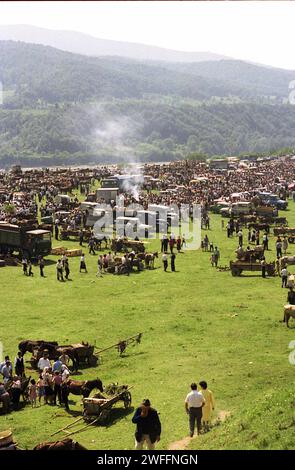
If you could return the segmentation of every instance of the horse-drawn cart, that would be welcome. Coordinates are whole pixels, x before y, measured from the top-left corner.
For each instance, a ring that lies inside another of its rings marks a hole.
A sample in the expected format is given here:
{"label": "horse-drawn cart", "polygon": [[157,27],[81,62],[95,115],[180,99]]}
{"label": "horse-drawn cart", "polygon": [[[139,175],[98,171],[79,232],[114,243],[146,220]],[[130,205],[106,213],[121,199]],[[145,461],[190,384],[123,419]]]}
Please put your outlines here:
{"label": "horse-drawn cart", "polygon": [[290,243],[294,243],[295,241],[295,228],[283,226],[279,227],[275,227],[274,230],[274,235],[277,236],[285,236],[288,238],[288,242]]}
{"label": "horse-drawn cart", "polygon": [[[123,401],[125,410],[126,409],[130,408],[132,399],[131,394],[127,385],[123,385],[119,387],[115,385],[114,389],[106,390],[106,398],[99,398],[103,396],[99,394],[93,397],[83,399],[83,417],[84,421],[88,423],[93,422],[94,419],[97,424],[106,425],[110,420],[111,410],[114,404],[119,401]],[[116,393],[112,395],[112,391],[116,391]]]}
{"label": "horse-drawn cart", "polygon": [[[258,271],[262,272],[262,267],[260,263],[261,262],[253,262],[247,261],[237,260],[235,261],[230,261],[230,267],[232,275],[233,276],[239,276],[241,275],[243,271],[252,271],[250,272]],[[267,263],[266,266],[266,271],[269,276],[274,276],[275,274],[275,263],[273,262],[271,263]]]}
{"label": "horse-drawn cart", "polygon": [[[74,229],[62,228],[60,234],[61,241],[62,240],[70,240],[79,241],[80,231],[79,229]],[[83,229],[83,239],[86,241],[88,241],[91,236],[91,232],[88,230]]]}
{"label": "horse-drawn cart", "polygon": [[115,253],[124,251],[125,252],[129,250],[130,249],[134,251],[136,253],[144,253],[145,251],[145,246],[144,242],[135,240],[130,240],[126,238],[121,238],[117,239],[113,239],[111,244],[111,248]]}
{"label": "horse-drawn cart", "polygon": [[[68,436],[78,433],[95,424],[102,425],[107,425],[110,421],[112,408],[118,401],[123,401],[125,410],[130,408],[132,400],[130,389],[132,388],[127,385],[109,384],[104,390],[104,394],[99,393],[93,396],[82,400],[83,412],[82,416],[77,419],[72,423],[52,434],[52,436],[61,432],[65,433]],[[87,424],[75,430],[75,427],[80,425],[80,420],[84,420]]]}

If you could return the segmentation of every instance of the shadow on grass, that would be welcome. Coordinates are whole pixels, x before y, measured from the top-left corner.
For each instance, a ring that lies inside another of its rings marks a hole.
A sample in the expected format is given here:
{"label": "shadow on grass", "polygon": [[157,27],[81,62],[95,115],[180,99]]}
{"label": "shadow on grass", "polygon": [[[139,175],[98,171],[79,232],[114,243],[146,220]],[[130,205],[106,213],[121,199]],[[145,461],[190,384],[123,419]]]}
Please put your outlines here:
{"label": "shadow on grass", "polygon": [[141,352],[137,352],[128,354],[128,353],[119,355],[119,358],[124,358],[132,356],[132,357],[137,356],[145,355],[146,353],[142,351]]}
{"label": "shadow on grass", "polygon": [[236,277],[241,278],[260,278],[264,279],[265,280],[273,279],[276,277],[274,276],[267,276],[264,278],[262,278],[261,273],[260,275],[258,274],[241,274],[240,276],[236,276]]}
{"label": "shadow on grass", "polygon": [[110,411],[110,415],[108,423],[104,426],[107,428],[111,426],[122,419],[129,415],[134,413],[134,408],[133,406],[127,409],[123,408],[112,408]]}

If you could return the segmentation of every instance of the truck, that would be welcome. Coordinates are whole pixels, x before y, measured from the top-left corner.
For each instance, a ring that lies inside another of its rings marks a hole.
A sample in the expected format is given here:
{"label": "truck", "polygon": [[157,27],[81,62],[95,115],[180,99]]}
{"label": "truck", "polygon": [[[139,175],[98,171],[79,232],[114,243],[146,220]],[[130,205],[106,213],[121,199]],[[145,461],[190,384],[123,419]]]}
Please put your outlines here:
{"label": "truck", "polygon": [[222,208],[219,213],[224,217],[237,217],[251,214],[253,208],[251,202],[244,201],[240,201],[238,202],[232,203],[231,205],[226,208]]}
{"label": "truck", "polygon": [[288,205],[288,202],[282,199],[277,195],[272,193],[266,192],[259,192],[258,195],[262,202],[274,207],[279,210],[286,210]]}
{"label": "truck", "polygon": [[28,227],[25,227],[4,222],[0,222],[0,252],[4,254],[16,252],[31,259],[35,259],[41,256],[45,256],[50,254],[52,246],[51,237],[51,232],[47,230],[36,229],[34,230],[27,230]]}

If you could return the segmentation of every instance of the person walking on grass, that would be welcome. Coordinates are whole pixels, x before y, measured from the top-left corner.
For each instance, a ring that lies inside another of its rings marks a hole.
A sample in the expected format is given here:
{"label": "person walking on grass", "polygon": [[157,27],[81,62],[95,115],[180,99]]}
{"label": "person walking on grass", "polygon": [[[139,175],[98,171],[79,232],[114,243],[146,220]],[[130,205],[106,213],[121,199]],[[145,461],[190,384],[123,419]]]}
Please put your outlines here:
{"label": "person walking on grass", "polygon": [[286,235],[283,239],[282,246],[283,252],[284,250],[284,255],[288,254],[287,253],[288,245],[288,241]]}
{"label": "person walking on grass", "polygon": [[70,270],[69,266],[69,262],[67,258],[64,262],[65,275],[65,279],[68,280],[69,278]]}
{"label": "person walking on grass", "polygon": [[215,267],[219,266],[218,265],[218,264],[220,257],[220,252],[218,248],[219,247],[215,247],[214,256],[215,254]]}
{"label": "person walking on grass", "polygon": [[181,249],[182,241],[180,236],[179,235],[176,241],[176,245],[178,253],[180,253]]}
{"label": "person walking on grass", "polygon": [[45,263],[44,258],[41,256],[40,255],[39,262],[40,275],[41,277],[45,277],[44,275],[44,271]]}
{"label": "person walking on grass", "polygon": [[162,259],[164,270],[166,273],[168,266],[168,256],[167,252],[164,252],[163,256],[162,254]]}
{"label": "person walking on grass", "polygon": [[212,253],[210,257],[211,266],[214,267],[215,265],[215,253]]}
{"label": "person walking on grass", "polygon": [[97,277],[103,277],[102,271],[103,269],[103,257],[101,254],[98,259],[97,268],[96,278]]}
{"label": "person walking on grass", "polygon": [[195,427],[197,424],[197,434],[199,435],[201,431],[202,409],[205,405],[205,399],[203,395],[197,390],[197,384],[192,382],[191,387],[191,392],[187,396],[185,400],[185,410],[189,417],[189,421],[190,437],[193,437],[195,431]]}
{"label": "person walking on grass", "polygon": [[175,272],[175,260],[176,256],[175,253],[172,253],[171,256],[171,271],[174,272]]}
{"label": "person walking on grass", "polygon": [[81,273],[83,269],[85,273],[89,272],[87,270],[85,259],[85,257],[84,253],[83,253],[80,259],[80,273]]}
{"label": "person walking on grass", "polygon": [[63,265],[61,259],[59,259],[56,264],[57,278],[58,281],[64,281],[63,274]]}
{"label": "person walking on grass", "polygon": [[96,255],[94,248],[95,242],[93,238],[90,238],[89,241],[88,245],[89,249],[89,254],[93,253],[91,254]]}
{"label": "person walking on grass", "polygon": [[151,407],[150,399],[144,399],[141,405],[137,408],[133,417],[132,422],[138,426],[135,433],[135,450],[142,450],[145,443],[148,450],[154,450],[156,442],[160,442],[161,428],[161,424],[158,413],[155,409]]}
{"label": "person walking on grass", "polygon": [[23,273],[24,275],[28,275],[27,269],[28,265],[27,259],[24,257],[22,261]]}
{"label": "person walking on grass", "polygon": [[282,256],[282,242],[280,237],[278,237],[276,241],[276,252],[277,258],[281,258]]}
{"label": "person walking on grass", "polygon": [[211,425],[212,413],[215,407],[215,402],[213,394],[207,387],[207,383],[206,381],[202,381],[198,383],[200,387],[200,392],[203,396],[205,400],[205,404],[202,409],[202,425],[205,432],[209,431],[210,425]]}
{"label": "person walking on grass", "polygon": [[264,250],[268,250],[269,249],[268,245],[268,241],[269,242],[267,233],[265,232],[263,236],[263,244]]}
{"label": "person walking on grass", "polygon": [[28,276],[30,277],[32,276],[33,278],[32,263],[30,259],[28,262],[28,269],[29,267]]}
{"label": "person walking on grass", "polygon": [[286,267],[283,267],[282,271],[281,269],[281,278],[282,282],[281,286],[282,288],[287,287],[288,276],[288,272]]}

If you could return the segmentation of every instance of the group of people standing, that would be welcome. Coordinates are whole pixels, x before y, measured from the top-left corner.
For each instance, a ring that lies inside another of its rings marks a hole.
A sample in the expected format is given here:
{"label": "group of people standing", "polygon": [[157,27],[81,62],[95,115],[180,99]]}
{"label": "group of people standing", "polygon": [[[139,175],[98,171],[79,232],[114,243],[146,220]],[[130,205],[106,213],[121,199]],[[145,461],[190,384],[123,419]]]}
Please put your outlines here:
{"label": "group of people standing", "polygon": [[[3,412],[7,414],[10,410],[10,406],[13,405],[14,410],[18,408],[21,392],[21,380],[24,375],[25,368],[24,367],[24,361],[21,353],[19,351],[14,361],[14,367],[10,360],[9,356],[5,356],[4,362],[0,363],[0,373],[3,378],[3,382],[0,382],[0,401],[3,405]],[[9,394],[7,387],[9,386],[10,392]]]}
{"label": "group of people standing", "polygon": [[181,237],[179,236],[176,238],[174,233],[171,233],[170,238],[169,238],[167,234],[163,234],[161,240],[161,252],[163,253],[168,252],[168,246],[171,254],[173,254],[175,246],[179,254],[181,252],[181,248],[186,245],[185,237],[184,235]]}
{"label": "group of people standing", "polygon": [[[43,356],[39,359],[38,366],[39,376],[37,380],[31,379],[28,385],[28,395],[32,407],[37,407],[37,398],[40,406],[44,400],[44,404],[57,404],[57,399],[60,406],[64,405],[67,411],[69,410],[68,397],[68,389],[67,384],[70,374],[68,366],[69,360],[69,356],[63,354],[51,364],[48,353],[44,352]],[[0,402],[3,403],[3,412],[8,413],[12,404],[14,409],[18,409],[21,393],[23,393],[22,386],[23,381],[26,380],[24,360],[21,352],[18,352],[14,362],[14,368],[11,362],[9,356],[6,356],[4,362],[0,364],[0,373],[3,378],[3,383],[0,382]]]}
{"label": "group of people standing", "polygon": [[69,367],[68,369],[69,358],[66,354],[62,354],[59,358],[56,358],[52,365],[46,352],[38,361],[39,378],[36,384],[35,380],[31,380],[29,388],[29,395],[32,407],[36,406],[37,395],[39,399],[39,405],[44,398],[44,404],[50,404],[57,405],[57,399],[60,406],[64,404],[67,411],[69,410],[68,397],[68,391],[67,384],[70,374]]}
{"label": "group of people standing", "polygon": [[67,257],[65,253],[60,260],[59,258],[56,264],[57,281],[64,281],[63,273],[65,273],[65,279],[68,280],[69,280],[70,271],[69,262]]}

